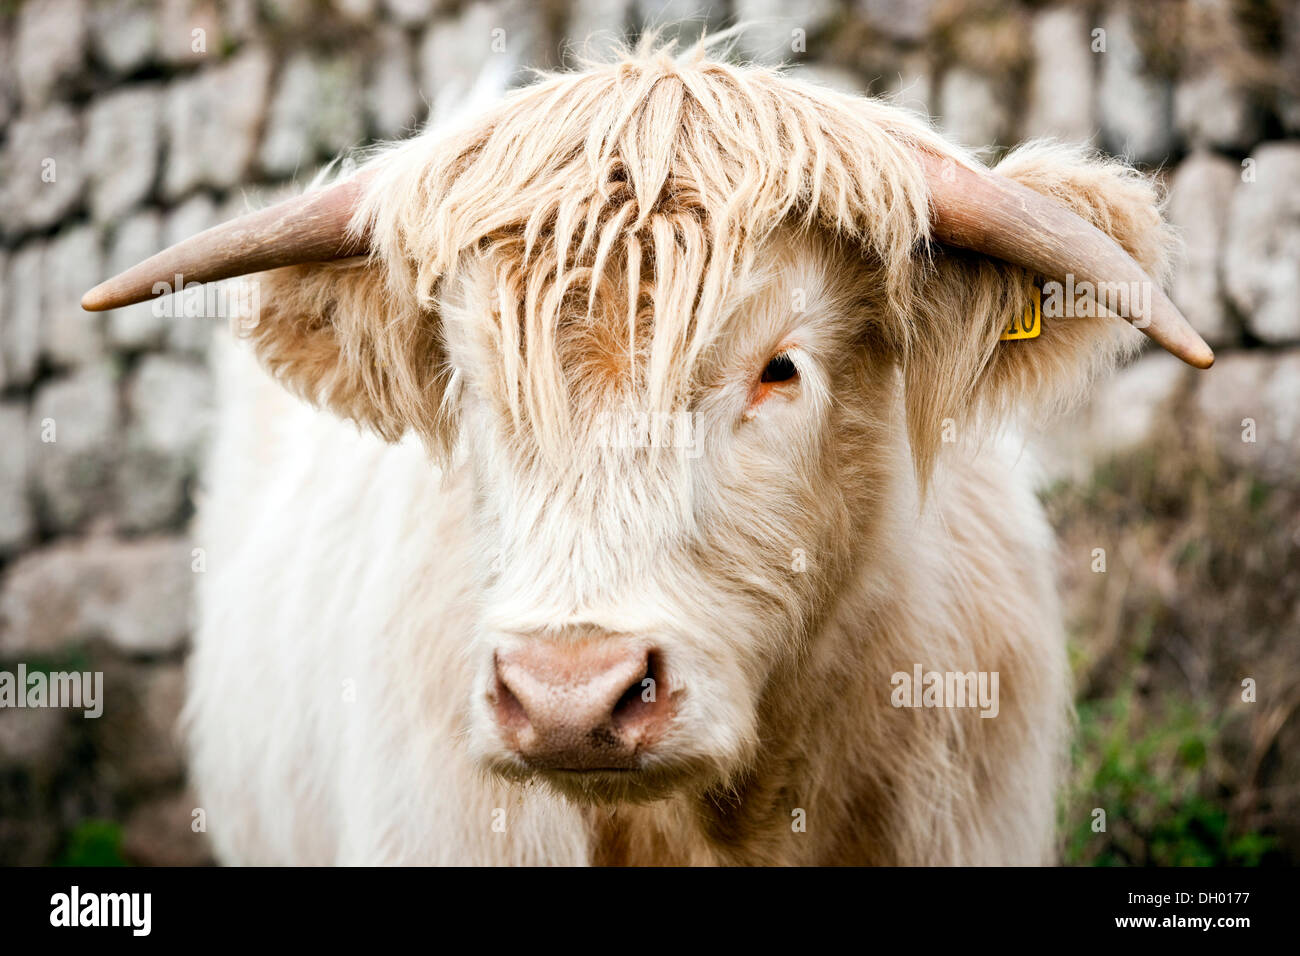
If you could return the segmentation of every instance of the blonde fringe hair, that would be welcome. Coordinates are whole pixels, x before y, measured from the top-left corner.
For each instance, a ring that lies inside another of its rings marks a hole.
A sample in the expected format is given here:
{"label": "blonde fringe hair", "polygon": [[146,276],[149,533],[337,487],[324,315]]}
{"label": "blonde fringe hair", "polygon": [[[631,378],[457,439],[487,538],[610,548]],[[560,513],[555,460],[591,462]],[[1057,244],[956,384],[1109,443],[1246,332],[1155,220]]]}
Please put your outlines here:
{"label": "blonde fringe hair", "polygon": [[[394,440],[414,428],[436,453],[450,453],[462,383],[445,361],[442,301],[470,269],[490,270],[491,295],[469,303],[476,341],[496,357],[493,381],[481,383],[519,430],[535,436],[540,447],[561,455],[593,366],[613,374],[625,400],[647,411],[672,411],[688,402],[692,371],[717,338],[742,295],[764,242],[780,226],[821,233],[857,247],[877,305],[872,316],[903,373],[913,454],[923,483],[937,453],[942,419],[997,418],[1028,398],[1037,411],[1055,410],[1136,340],[1122,323],[1081,319],[1046,328],[1035,349],[996,353],[1000,328],[1027,300],[1030,277],[1015,267],[965,253],[937,253],[928,244],[928,190],[912,151],[919,145],[966,165],[974,161],[905,109],[807,83],[770,68],[720,62],[703,42],[677,56],[650,37],[607,64],[543,78],[455,128],[434,130],[379,153],[368,164],[375,172],[352,226],[373,236],[371,262],[281,269],[270,281],[271,320],[256,331],[262,357],[287,385]],[[1054,145],[1030,143],[1006,159],[998,169],[1052,196],[1116,237],[1151,273],[1164,278],[1172,245],[1152,183],[1120,164]]]}

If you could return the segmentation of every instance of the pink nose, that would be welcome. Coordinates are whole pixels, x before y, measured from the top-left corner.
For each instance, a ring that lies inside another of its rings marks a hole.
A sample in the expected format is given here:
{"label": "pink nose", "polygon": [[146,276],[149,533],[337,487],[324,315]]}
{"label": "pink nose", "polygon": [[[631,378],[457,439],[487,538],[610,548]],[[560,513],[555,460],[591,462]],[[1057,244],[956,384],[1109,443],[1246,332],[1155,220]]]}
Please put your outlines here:
{"label": "pink nose", "polygon": [[506,744],[535,767],[572,770],[625,769],[636,767],[639,752],[660,735],[670,716],[667,689],[660,686],[656,655],[643,646],[630,646],[626,639],[603,638],[576,643],[561,643],[535,637],[518,648],[496,654],[496,678],[493,699],[495,715]]}

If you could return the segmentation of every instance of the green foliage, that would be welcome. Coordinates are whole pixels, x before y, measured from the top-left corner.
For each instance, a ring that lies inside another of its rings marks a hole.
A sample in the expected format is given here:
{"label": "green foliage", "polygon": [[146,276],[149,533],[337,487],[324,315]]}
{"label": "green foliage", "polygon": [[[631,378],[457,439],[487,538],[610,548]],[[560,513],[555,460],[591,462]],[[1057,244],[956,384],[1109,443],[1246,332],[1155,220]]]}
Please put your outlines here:
{"label": "green foliage", "polygon": [[69,835],[67,844],[56,865],[63,866],[110,867],[127,865],[121,852],[122,830],[120,823],[106,820],[88,819],[79,823]]}
{"label": "green foliage", "polygon": [[[1142,713],[1142,705],[1130,686],[1108,699],[1079,705],[1079,730],[1073,752],[1074,774],[1065,809],[1063,861],[1069,864],[1188,866],[1258,865],[1274,842],[1258,833],[1236,833],[1214,783],[1211,761],[1220,732],[1220,721],[1208,718],[1201,707],[1174,701],[1154,712]],[[1093,807],[1106,811],[1106,832],[1093,832]]]}
{"label": "green foliage", "polygon": [[[1300,843],[1290,822],[1300,810],[1300,680],[1300,648],[1290,624],[1300,603],[1300,483],[1223,456],[1195,409],[1175,405],[1147,445],[1101,462],[1087,481],[1058,481],[1042,496],[1057,532],[1078,719],[1071,780],[1062,796],[1061,861],[1071,865],[1252,865],[1293,862],[1300,857]],[[1268,688],[1250,701],[1242,699],[1241,681],[1251,676]],[[1090,560],[1096,547],[1107,551],[1106,570],[1099,573]],[[1092,832],[1094,808],[1106,811],[1106,831]]]}

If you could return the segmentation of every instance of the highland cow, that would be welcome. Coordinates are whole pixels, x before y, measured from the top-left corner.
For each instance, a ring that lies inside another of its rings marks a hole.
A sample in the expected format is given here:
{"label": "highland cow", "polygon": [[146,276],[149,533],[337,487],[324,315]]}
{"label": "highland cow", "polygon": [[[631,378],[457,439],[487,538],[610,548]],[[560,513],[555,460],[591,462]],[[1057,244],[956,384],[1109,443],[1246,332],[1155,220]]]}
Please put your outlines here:
{"label": "highland cow", "polygon": [[[1054,800],[1070,718],[1069,682],[1049,534],[1020,434],[1086,392],[1092,379],[1142,340],[1125,321],[1191,364],[1206,368],[1214,357],[1161,291],[1173,245],[1152,183],[1125,165],[1057,145],[1026,144],[989,170],[900,107],[819,87],[770,69],[719,62],[702,46],[678,56],[647,44],[612,63],[543,78],[481,113],[376,152],[356,174],[187,240],[88,293],[88,309],[139,301],[175,274],[200,282],[257,273],[259,311],[218,354],[221,405],[195,536],[205,551],[187,713],[193,776],[220,860],[241,863],[638,864],[976,864],[1049,862],[1054,856]],[[1110,283],[1148,290],[1142,314],[1044,314],[1034,338],[1002,339],[1046,282],[1086,289]]]}

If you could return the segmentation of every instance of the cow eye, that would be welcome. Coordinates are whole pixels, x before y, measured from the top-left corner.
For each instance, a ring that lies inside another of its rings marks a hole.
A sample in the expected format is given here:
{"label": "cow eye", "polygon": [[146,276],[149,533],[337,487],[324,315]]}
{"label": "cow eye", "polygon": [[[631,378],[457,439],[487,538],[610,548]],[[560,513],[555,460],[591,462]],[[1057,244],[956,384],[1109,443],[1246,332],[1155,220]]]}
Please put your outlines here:
{"label": "cow eye", "polygon": [[797,377],[797,370],[791,358],[787,354],[781,353],[770,359],[763,371],[760,379],[761,383],[778,383],[790,381]]}

